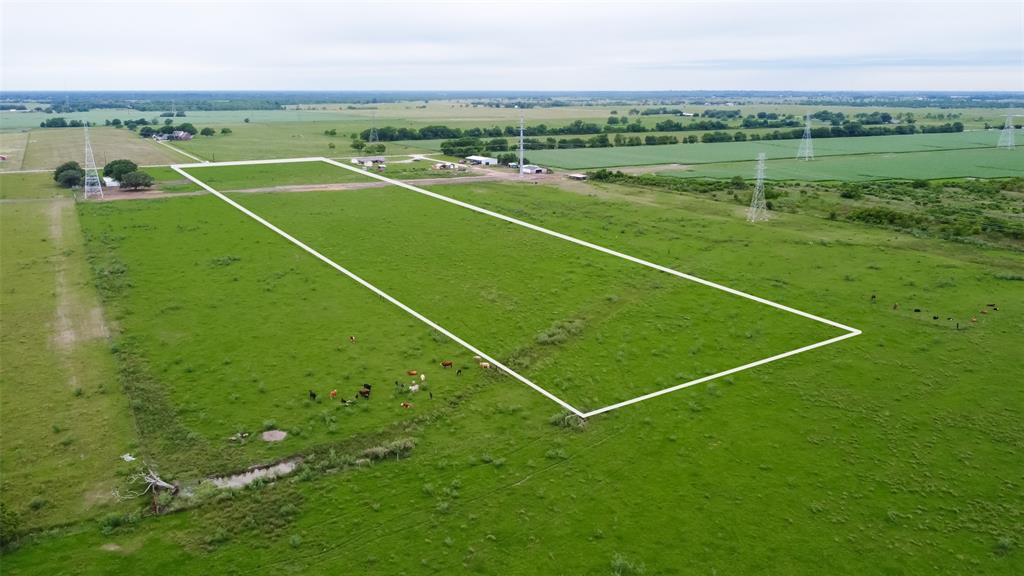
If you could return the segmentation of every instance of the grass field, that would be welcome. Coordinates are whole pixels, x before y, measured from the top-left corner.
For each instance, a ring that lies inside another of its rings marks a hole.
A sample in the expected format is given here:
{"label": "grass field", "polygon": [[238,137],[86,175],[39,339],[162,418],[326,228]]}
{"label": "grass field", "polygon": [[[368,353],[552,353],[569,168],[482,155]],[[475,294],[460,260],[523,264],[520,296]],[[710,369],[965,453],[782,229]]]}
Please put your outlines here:
{"label": "grass field", "polygon": [[[31,130],[27,135],[21,163],[17,166],[10,162],[0,165],[0,170],[21,170],[52,169],[63,162],[73,160],[84,163],[84,143],[83,128],[53,128]],[[101,166],[110,161],[123,158],[131,159],[140,165],[182,163],[190,159],[156,143],[151,140],[141,138],[135,133],[124,129],[104,128],[91,128],[90,135],[96,163]],[[6,143],[11,135],[4,135]]]}
{"label": "grass field", "polygon": [[74,205],[45,175],[7,175],[1,179],[5,198],[19,198],[19,203],[0,205],[0,273],[4,279],[0,305],[3,328],[0,344],[4,358],[0,371],[0,428],[3,450],[0,468],[3,478],[0,500],[8,508],[21,516],[23,527],[37,528],[79,521],[110,511],[124,511],[129,508],[117,505],[111,494],[127,467],[117,456],[137,449],[128,403],[117,381],[117,367],[109,351],[108,328],[91,282]]}
{"label": "grass field", "polygon": [[[350,190],[340,195],[302,194],[295,197],[260,195],[238,199],[241,203],[443,325],[582,410],[594,409],[842,334],[840,330],[631,263],[400,189]],[[634,333],[637,324],[657,327],[650,335]],[[439,261],[460,262],[458,268],[446,271]],[[532,311],[527,317],[507,316],[519,309]],[[381,253],[392,255],[385,263],[378,260]]]}
{"label": "grass field", "polygon": [[[695,144],[530,151],[531,160],[537,163],[567,169],[573,169],[649,165],[674,163],[687,165],[715,162],[741,161],[756,158],[758,153],[764,152],[769,159],[782,158],[795,158],[800,141],[796,140],[766,141],[704,144]],[[998,131],[947,134],[920,134],[914,135],[816,139],[814,143],[816,157],[835,155],[929,151],[952,149],[994,147],[998,139]]]}
{"label": "grass field", "polygon": [[[817,156],[811,163],[784,157],[766,162],[766,178],[773,180],[801,180],[806,181],[825,180],[856,181],[890,179],[932,179],[966,177],[991,178],[997,177],[1024,176],[1024,149],[1009,150],[988,147],[975,149],[900,153]],[[697,164],[684,170],[669,170],[658,173],[678,177],[730,178],[737,175],[752,179],[756,170],[756,161]]]}
{"label": "grass field", "polygon": [[[79,212],[107,316],[121,328],[116,347],[119,368],[141,430],[140,445],[178,480],[301,452],[310,459],[295,477],[213,500],[182,513],[125,523],[87,522],[32,539],[4,557],[5,574],[100,573],[160,570],[178,573],[404,573],[601,574],[711,572],[1019,574],[1023,499],[1015,479],[1022,440],[1017,342],[1024,325],[1018,298],[1024,266],[1020,253],[935,240],[790,213],[753,228],[743,221],[742,207],[690,196],[582,184],[569,190],[533,185],[467,184],[431,189],[811,311],[820,311],[865,331],[855,339],[597,417],[580,430],[551,424],[554,404],[521,384],[476,370],[459,348],[211,196],[81,205]],[[385,189],[243,197],[238,199],[392,288],[434,310],[455,310],[453,329],[491,330],[509,350],[536,348],[540,315],[555,309],[563,318],[616,287],[610,267],[496,227]],[[572,338],[547,345],[544,377],[594,375],[615,359]],[[417,440],[407,459],[359,466],[331,466],[370,443],[405,435]],[[384,379],[366,408],[306,400],[307,389],[351,391],[368,375]],[[388,383],[413,367],[427,372],[435,403],[418,395],[413,410],[402,410]],[[636,314],[628,337],[641,349],[674,346],[672,323]],[[232,444],[223,437],[238,429],[261,430],[266,420],[295,433],[280,445]],[[567,258],[576,266],[553,286],[532,295],[529,272],[562,269]],[[627,376],[640,382],[663,358],[652,357],[628,363]],[[462,377],[430,366],[448,356],[468,366]],[[702,354],[733,345],[704,331]],[[616,288],[623,309],[644,300]],[[738,317],[727,328],[745,339]],[[686,363],[699,354],[676,350]],[[617,304],[602,299],[595,313]],[[1000,311],[979,314],[992,301]],[[626,278],[643,289],[646,279]]]}

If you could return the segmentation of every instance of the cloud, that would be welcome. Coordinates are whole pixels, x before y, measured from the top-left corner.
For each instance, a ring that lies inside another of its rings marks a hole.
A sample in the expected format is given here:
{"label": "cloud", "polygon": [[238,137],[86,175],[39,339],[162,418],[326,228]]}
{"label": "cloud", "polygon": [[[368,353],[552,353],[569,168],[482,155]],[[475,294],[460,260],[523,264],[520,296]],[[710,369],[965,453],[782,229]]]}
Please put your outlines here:
{"label": "cloud", "polygon": [[1024,91],[1024,4],[1017,2],[875,2],[582,2],[550,0],[545,2],[290,2],[284,1],[136,2],[9,0],[1,5],[2,89],[118,89],[413,90],[417,89],[616,90],[719,89],[856,90],[887,89]]}

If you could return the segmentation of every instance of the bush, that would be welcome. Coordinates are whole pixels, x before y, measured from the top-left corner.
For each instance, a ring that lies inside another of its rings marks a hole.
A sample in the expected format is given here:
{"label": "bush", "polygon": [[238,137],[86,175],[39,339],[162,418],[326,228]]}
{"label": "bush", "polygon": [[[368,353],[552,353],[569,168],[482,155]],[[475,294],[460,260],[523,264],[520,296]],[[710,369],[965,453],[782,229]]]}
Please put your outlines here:
{"label": "bush", "polygon": [[209,127],[205,127],[200,131],[200,135],[205,136],[212,136],[215,134],[215,130]]}
{"label": "bush", "polygon": [[369,448],[362,452],[362,457],[371,461],[375,461],[387,459],[392,457],[398,459],[407,456],[415,446],[415,440],[411,438],[404,438],[382,445]]}

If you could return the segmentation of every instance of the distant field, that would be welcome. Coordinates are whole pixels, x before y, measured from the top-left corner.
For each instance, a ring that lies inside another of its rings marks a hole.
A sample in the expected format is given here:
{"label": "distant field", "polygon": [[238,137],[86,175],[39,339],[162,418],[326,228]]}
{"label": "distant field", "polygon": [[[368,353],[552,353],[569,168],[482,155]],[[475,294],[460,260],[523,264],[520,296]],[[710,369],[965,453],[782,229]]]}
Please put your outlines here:
{"label": "distant field", "polygon": [[[724,143],[575,149],[530,151],[530,159],[537,163],[565,169],[576,169],[677,163],[686,165],[713,162],[722,162],[755,159],[758,153],[763,152],[770,158],[795,158],[800,140],[784,140]],[[994,147],[998,139],[998,131],[944,134],[927,134],[892,136],[815,139],[815,156],[893,152],[906,152],[950,149]]]}
{"label": "distant field", "polygon": [[[772,180],[842,180],[847,181],[893,179],[929,179],[963,177],[990,178],[1012,176],[1024,176],[1024,148],[1009,150],[988,147],[975,149],[921,152],[835,156],[818,156],[812,161],[808,162],[787,158],[771,160],[766,163],[766,178]],[[658,174],[680,177],[730,178],[737,175],[747,178],[754,178],[756,161],[698,164],[683,170],[668,170]]]}
{"label": "distant field", "polygon": [[[224,161],[294,157],[357,155],[361,153],[350,147],[351,138],[344,131],[335,136],[324,135],[324,130],[335,128],[336,124],[313,122],[276,122],[278,123],[212,125],[216,128],[231,127],[233,134],[208,137],[199,136],[188,142],[175,142],[176,147],[209,161]],[[421,148],[387,141],[385,154],[402,154],[425,151]],[[330,148],[328,144],[335,144],[335,149]]]}
{"label": "distant field", "polygon": [[[128,130],[102,127],[89,129],[95,160],[99,166],[116,159],[127,158],[141,165],[178,163],[191,161],[186,157]],[[30,130],[25,141],[24,158],[20,167],[0,165],[0,169],[11,170],[52,169],[63,162],[73,160],[84,164],[84,130],[80,128],[52,128]]]}
{"label": "distant field", "polygon": [[28,140],[29,132],[0,132],[0,154],[7,156],[7,160],[0,162],[0,171],[18,170],[22,170],[25,148]]}

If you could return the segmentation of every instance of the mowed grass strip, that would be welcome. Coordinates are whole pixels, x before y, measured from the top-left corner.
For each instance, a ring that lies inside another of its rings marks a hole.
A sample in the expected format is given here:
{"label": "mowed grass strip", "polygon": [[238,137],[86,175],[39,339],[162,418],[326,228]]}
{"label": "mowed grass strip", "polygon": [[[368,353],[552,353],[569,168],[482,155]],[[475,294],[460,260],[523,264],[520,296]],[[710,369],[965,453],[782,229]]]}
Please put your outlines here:
{"label": "mowed grass strip", "polygon": [[282,195],[262,194],[235,197],[240,203],[529,378],[545,375],[537,383],[582,410],[594,409],[842,334],[841,330],[811,320],[402,189],[390,188],[347,191],[342,196],[311,193]]}
{"label": "mowed grass strip", "polygon": [[[6,509],[19,515],[23,530],[75,521],[119,507],[111,494],[129,467],[117,457],[122,453],[137,451],[126,397],[122,393],[107,336],[107,327],[90,280],[73,202],[58,197],[51,200],[0,205],[0,269],[4,288],[0,303],[0,316],[3,320],[0,335],[0,433],[3,456],[0,460],[0,473],[3,477],[0,497]],[[61,194],[47,174],[1,176],[0,182],[6,193],[19,197],[48,197]]]}
{"label": "mowed grass strip", "polygon": [[[800,139],[694,144],[529,151],[530,161],[566,169],[574,169],[665,164],[692,164],[752,160],[763,151],[768,158],[795,158],[800,144]],[[922,134],[910,135],[815,139],[814,144],[816,157],[835,155],[910,152],[972,148],[994,147],[998,139],[998,131],[977,131],[948,134]]]}

